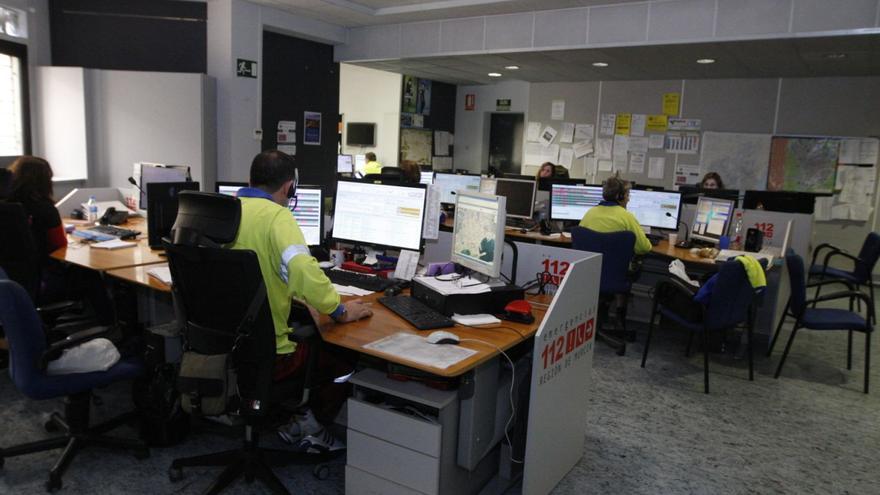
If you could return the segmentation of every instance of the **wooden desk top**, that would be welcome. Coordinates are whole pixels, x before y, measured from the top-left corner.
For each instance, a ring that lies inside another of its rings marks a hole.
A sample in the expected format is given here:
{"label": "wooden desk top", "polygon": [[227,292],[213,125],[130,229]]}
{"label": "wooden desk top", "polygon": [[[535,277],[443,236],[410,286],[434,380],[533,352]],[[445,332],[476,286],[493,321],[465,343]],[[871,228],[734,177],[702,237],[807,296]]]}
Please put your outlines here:
{"label": "wooden desk top", "polygon": [[[135,217],[119,227],[141,231],[142,233],[137,240],[138,246],[113,250],[93,249],[87,244],[80,242],[80,238],[68,234],[68,246],[57,250],[50,255],[58,260],[78,265],[95,270],[100,271],[165,262],[165,258],[160,256],[161,251],[151,250],[148,244],[146,232],[146,220],[140,217]],[[88,228],[89,226],[81,222],[77,222],[77,228]],[[64,223],[71,223],[70,219],[64,219]]]}
{"label": "wooden desk top", "polygon": [[712,258],[704,258],[691,254],[689,249],[678,248],[671,245],[664,239],[658,243],[658,245],[652,247],[651,253],[670,258],[675,258],[687,263],[696,263],[714,265],[716,261]]}
{"label": "wooden desk top", "polygon": [[144,286],[157,291],[171,293],[171,285],[166,285],[154,277],[148,275],[147,271],[155,267],[168,267],[167,262],[157,264],[143,265],[107,270],[107,274],[116,278],[139,285]]}
{"label": "wooden desk top", "polygon": [[[325,342],[401,364],[440,376],[451,377],[458,376],[489,360],[499,353],[495,347],[476,342],[461,342],[460,346],[478,351],[474,355],[446,369],[433,368],[397,357],[393,357],[364,348],[364,346],[382,338],[401,332],[425,336],[433,332],[416,330],[405,321],[376,301],[383,294],[376,293],[360,298],[367,302],[372,302],[373,317],[352,323],[338,324],[326,316],[321,316],[320,323],[322,336]],[[458,335],[462,339],[475,339],[485,341],[505,351],[535,334],[546,312],[547,306],[552,298],[548,296],[528,296],[533,305],[534,323],[528,325],[506,321],[496,325],[489,325],[485,328],[475,328],[458,325],[452,328],[442,329]]]}

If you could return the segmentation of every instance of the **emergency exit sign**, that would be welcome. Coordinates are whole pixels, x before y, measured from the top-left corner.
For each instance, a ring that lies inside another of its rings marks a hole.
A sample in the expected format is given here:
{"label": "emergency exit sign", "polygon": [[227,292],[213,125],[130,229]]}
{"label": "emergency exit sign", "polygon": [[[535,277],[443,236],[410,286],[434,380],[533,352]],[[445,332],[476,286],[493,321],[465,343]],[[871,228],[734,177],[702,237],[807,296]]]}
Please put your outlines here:
{"label": "emergency exit sign", "polygon": [[236,67],[237,69],[237,76],[240,77],[257,78],[257,62],[243,59],[237,59]]}

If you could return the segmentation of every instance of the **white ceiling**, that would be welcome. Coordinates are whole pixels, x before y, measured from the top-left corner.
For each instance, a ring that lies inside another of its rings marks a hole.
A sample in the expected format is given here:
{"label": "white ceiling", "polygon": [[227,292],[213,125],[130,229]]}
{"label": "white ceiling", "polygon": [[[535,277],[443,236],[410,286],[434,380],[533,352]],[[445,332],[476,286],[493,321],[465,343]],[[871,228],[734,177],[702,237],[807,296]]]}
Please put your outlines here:
{"label": "white ceiling", "polygon": [[251,0],[252,2],[269,6],[300,15],[342,26],[349,27],[481,16],[590,6],[641,1],[645,0]]}
{"label": "white ceiling", "polygon": [[[481,84],[499,82],[498,78],[488,78],[487,72],[502,72],[502,80],[509,79],[538,82],[609,80],[639,80],[785,77],[858,76],[880,74],[880,35],[812,38],[762,40],[739,42],[703,43],[529,52],[486,55],[470,55],[416,58],[360,63],[356,65],[459,84]],[[703,65],[695,63],[697,58],[716,58],[715,64]],[[607,68],[592,67],[592,62],[608,62]],[[506,65],[518,65],[521,69],[514,71],[504,70]],[[835,54],[844,54],[844,58],[836,58]]]}

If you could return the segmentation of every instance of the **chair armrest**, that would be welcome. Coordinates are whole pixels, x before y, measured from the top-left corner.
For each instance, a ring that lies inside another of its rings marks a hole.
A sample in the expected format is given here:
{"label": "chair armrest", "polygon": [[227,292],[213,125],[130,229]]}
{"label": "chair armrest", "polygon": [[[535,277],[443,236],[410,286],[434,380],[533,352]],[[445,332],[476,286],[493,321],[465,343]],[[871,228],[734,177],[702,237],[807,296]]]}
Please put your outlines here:
{"label": "chair armrest", "polygon": [[834,284],[841,284],[847,286],[847,289],[854,290],[854,286],[848,282],[844,280],[840,279],[826,279],[813,282],[807,283],[804,288],[810,288]]}
{"label": "chair armrest", "polygon": [[846,298],[852,299],[855,298],[862,300],[864,302],[867,309],[868,316],[872,321],[874,318],[874,308],[871,300],[869,296],[859,291],[843,291],[829,294],[805,301],[805,305],[808,306],[815,303]]}
{"label": "chair armrest", "polygon": [[80,344],[98,337],[105,335],[110,331],[111,327],[94,327],[70,335],[63,339],[53,343],[43,352],[39,359],[38,366],[39,370],[45,370],[49,362],[58,358],[64,350],[74,347]]}
{"label": "chair armrest", "polygon": [[843,250],[835,250],[830,252],[825,256],[823,266],[823,275],[824,273],[824,268],[828,266],[830,259],[836,256],[841,256],[850,260],[854,262],[854,264],[861,262],[861,259]]}
{"label": "chair armrest", "polygon": [[[818,258],[818,256],[822,249],[830,249],[833,251],[841,251],[841,249],[834,245],[829,243],[823,243],[814,248],[811,261],[810,266],[811,267],[815,265]],[[783,257],[785,254],[783,252]]]}
{"label": "chair armrest", "polygon": [[78,303],[74,301],[61,301],[54,303],[37,307],[37,311],[41,316],[48,315],[53,315],[80,308]]}

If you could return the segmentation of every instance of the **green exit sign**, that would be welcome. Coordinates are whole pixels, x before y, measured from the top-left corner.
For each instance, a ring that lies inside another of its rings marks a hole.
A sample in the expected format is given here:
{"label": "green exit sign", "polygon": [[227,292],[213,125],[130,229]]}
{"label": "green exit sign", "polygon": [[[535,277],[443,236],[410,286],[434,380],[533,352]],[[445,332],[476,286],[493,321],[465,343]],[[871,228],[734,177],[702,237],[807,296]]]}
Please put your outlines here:
{"label": "green exit sign", "polygon": [[241,59],[237,59],[236,68],[238,77],[242,77],[257,78],[257,62],[249,60]]}

